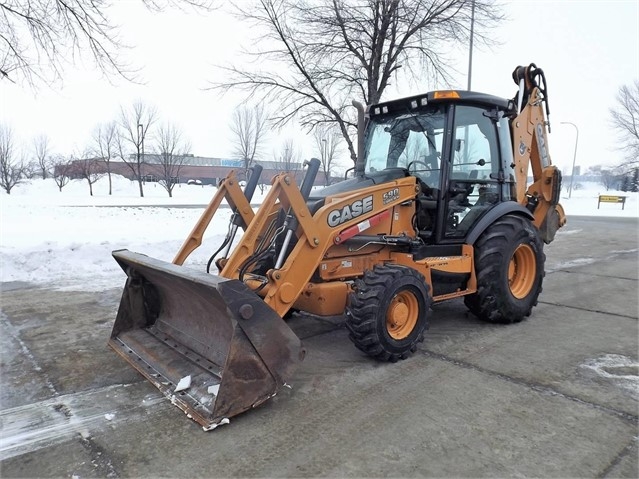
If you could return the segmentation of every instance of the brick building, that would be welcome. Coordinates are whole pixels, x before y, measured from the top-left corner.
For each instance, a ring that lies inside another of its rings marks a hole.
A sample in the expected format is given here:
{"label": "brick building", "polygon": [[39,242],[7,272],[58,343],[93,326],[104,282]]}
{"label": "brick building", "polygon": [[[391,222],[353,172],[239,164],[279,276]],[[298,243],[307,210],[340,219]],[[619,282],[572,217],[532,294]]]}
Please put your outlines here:
{"label": "brick building", "polygon": [[[191,180],[204,184],[216,184],[232,170],[236,171],[240,179],[244,179],[243,164],[242,160],[196,156],[188,154],[179,169],[177,183],[186,183]],[[141,167],[141,174],[144,181],[149,182],[157,181],[164,176],[163,170],[158,155],[146,154]],[[261,179],[261,184],[270,184],[272,177],[286,170],[286,166],[283,162],[269,161],[257,161],[263,168]],[[111,173],[121,175],[129,179],[134,180],[134,174],[130,166],[122,161],[110,160],[110,167]],[[72,177],[80,177],[84,160],[74,160],[68,174]],[[300,184],[303,174],[301,163],[290,164],[296,177],[296,181]],[[106,173],[107,165],[105,161],[96,158],[95,162],[94,171]],[[320,171],[316,177],[315,185],[324,185],[324,174]],[[132,155],[131,164],[135,166],[135,156]],[[178,170],[177,165],[173,169]]]}

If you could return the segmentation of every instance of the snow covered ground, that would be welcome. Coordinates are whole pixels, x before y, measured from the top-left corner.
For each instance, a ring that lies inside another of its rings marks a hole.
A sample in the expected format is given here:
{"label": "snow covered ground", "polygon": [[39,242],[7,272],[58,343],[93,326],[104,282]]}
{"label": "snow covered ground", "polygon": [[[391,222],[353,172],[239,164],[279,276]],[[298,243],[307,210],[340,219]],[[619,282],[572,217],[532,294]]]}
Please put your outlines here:
{"label": "snow covered ground", "polygon": [[[139,198],[137,184],[122,177],[114,177],[112,196],[108,195],[108,180],[104,178],[94,185],[94,196],[90,197],[87,182],[75,179],[60,192],[52,180],[35,180],[16,186],[10,195],[0,192],[0,282],[23,281],[69,290],[99,291],[104,289],[123,286],[125,275],[110,255],[112,250],[124,248],[170,262],[202,213],[202,208],[184,208],[185,205],[206,205],[215,192],[215,187],[209,186],[182,185],[175,188],[172,199],[160,185],[148,183],[145,187],[145,198]],[[562,204],[568,216],[573,215],[631,217],[639,217],[638,194],[607,191],[599,184],[584,184],[583,188],[573,191],[571,198],[562,198]],[[212,222],[201,246],[188,259],[186,265],[203,271],[210,254],[218,248],[226,233],[231,210],[221,209]],[[597,210],[597,198],[599,194],[628,196],[624,211],[619,204],[603,203]],[[253,202],[258,202],[263,197],[258,188]],[[559,235],[568,233],[566,227]]]}

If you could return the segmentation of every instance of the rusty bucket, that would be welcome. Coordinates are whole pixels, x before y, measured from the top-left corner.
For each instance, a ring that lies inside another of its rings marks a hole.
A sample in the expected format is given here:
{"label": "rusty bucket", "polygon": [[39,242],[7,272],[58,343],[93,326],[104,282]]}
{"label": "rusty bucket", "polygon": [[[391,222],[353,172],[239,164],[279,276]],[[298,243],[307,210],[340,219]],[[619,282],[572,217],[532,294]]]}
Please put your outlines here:
{"label": "rusty bucket", "polygon": [[276,394],[290,379],[305,354],[300,340],[279,316],[257,295],[241,282],[203,273],[125,250],[117,250],[112,254],[128,276],[109,343],[112,348],[160,390],[174,404],[208,430],[227,422],[229,418],[257,406]]}

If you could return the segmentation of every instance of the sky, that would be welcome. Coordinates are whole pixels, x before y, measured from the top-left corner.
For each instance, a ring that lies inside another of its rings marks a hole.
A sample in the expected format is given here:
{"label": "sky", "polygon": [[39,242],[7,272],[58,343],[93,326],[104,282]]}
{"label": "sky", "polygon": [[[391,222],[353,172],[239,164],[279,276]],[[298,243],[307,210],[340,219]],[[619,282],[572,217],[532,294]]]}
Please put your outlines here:
{"label": "sky", "polygon": [[[132,83],[117,77],[105,78],[89,65],[79,64],[66,68],[62,85],[32,89],[0,80],[0,121],[11,126],[18,144],[29,150],[36,135],[48,135],[53,152],[65,154],[82,151],[89,143],[96,124],[117,119],[121,105],[129,106],[138,99],[157,107],[161,119],[176,124],[190,141],[194,155],[218,157],[233,156],[232,136],[229,127],[233,110],[245,98],[241,92],[224,94],[206,89],[212,81],[219,80],[220,71],[214,66],[240,62],[241,47],[250,47],[256,35],[222,8],[207,13],[173,10],[157,13],[148,12],[139,0],[115,0],[110,16],[120,27],[120,39],[132,47],[121,52],[121,58],[140,69],[139,76],[143,83]],[[584,170],[588,166],[618,164],[624,156],[617,149],[617,135],[610,125],[609,108],[615,107],[618,88],[639,78],[639,3],[635,0],[594,0],[534,1],[503,1],[508,20],[491,33],[497,44],[490,48],[476,47],[473,52],[472,89],[508,98],[514,97],[516,88],[510,76],[515,67],[533,62],[546,73],[550,106],[551,134],[548,142],[553,162],[569,175],[573,161]],[[294,138],[301,149],[303,158],[318,156],[311,141],[294,123],[283,131],[270,133],[264,153],[268,160],[287,138]],[[387,90],[384,101],[444,87],[417,81],[408,85],[395,85]],[[461,49],[450,66],[458,72],[453,88],[466,89],[468,49]]]}
{"label": "sky", "polygon": [[[108,196],[108,178],[101,178],[94,186],[94,196],[90,196],[87,181],[74,179],[60,192],[52,179],[36,179],[17,185],[9,195],[0,190],[0,282],[19,281],[65,290],[100,291],[110,288],[121,287],[126,277],[111,255],[113,250],[126,248],[167,262],[171,261],[202,213],[202,206],[208,203],[217,190],[212,186],[178,185],[171,199],[160,185],[147,183],[144,198],[140,198],[136,183],[120,176],[113,176],[113,195]],[[626,207],[613,203],[602,203],[598,209],[597,195],[619,193],[607,191],[598,183],[584,183],[568,197],[567,192],[562,195],[561,202],[568,217],[568,224],[559,230],[555,242],[569,241],[576,229],[570,225],[570,217],[574,215],[626,217],[639,217],[639,193],[620,193],[627,196]],[[230,210],[222,208],[217,211],[203,238],[202,246],[194,251],[184,265],[203,272],[210,255],[220,246],[228,229]],[[576,265],[591,261],[586,252],[583,257],[568,259],[557,258],[556,261],[573,261]],[[259,203],[269,191],[255,192],[254,201]],[[546,263],[547,271],[560,267],[555,263]],[[199,205],[195,208],[176,207],[176,205]],[[241,235],[241,230],[236,238],[236,244]]]}

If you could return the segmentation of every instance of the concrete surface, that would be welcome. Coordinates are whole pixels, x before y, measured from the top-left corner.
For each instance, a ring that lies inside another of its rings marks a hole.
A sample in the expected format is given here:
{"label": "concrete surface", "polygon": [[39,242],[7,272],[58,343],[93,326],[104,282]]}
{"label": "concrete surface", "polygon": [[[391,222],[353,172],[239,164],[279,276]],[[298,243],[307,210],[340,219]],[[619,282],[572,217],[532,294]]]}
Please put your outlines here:
{"label": "concrete surface", "polygon": [[572,217],[547,251],[547,273],[540,301],[529,320],[509,326],[484,324],[466,312],[462,300],[434,305],[426,340],[412,358],[391,365],[371,361],[353,347],[341,322],[296,315],[289,323],[304,341],[308,354],[289,389],[252,411],[231,419],[231,423],[207,434],[106,347],[121,292],[120,288],[99,293],[54,291],[25,284],[2,284],[0,319],[1,377],[0,400],[0,476],[5,477],[441,477],[638,477],[639,361],[637,220]]}

